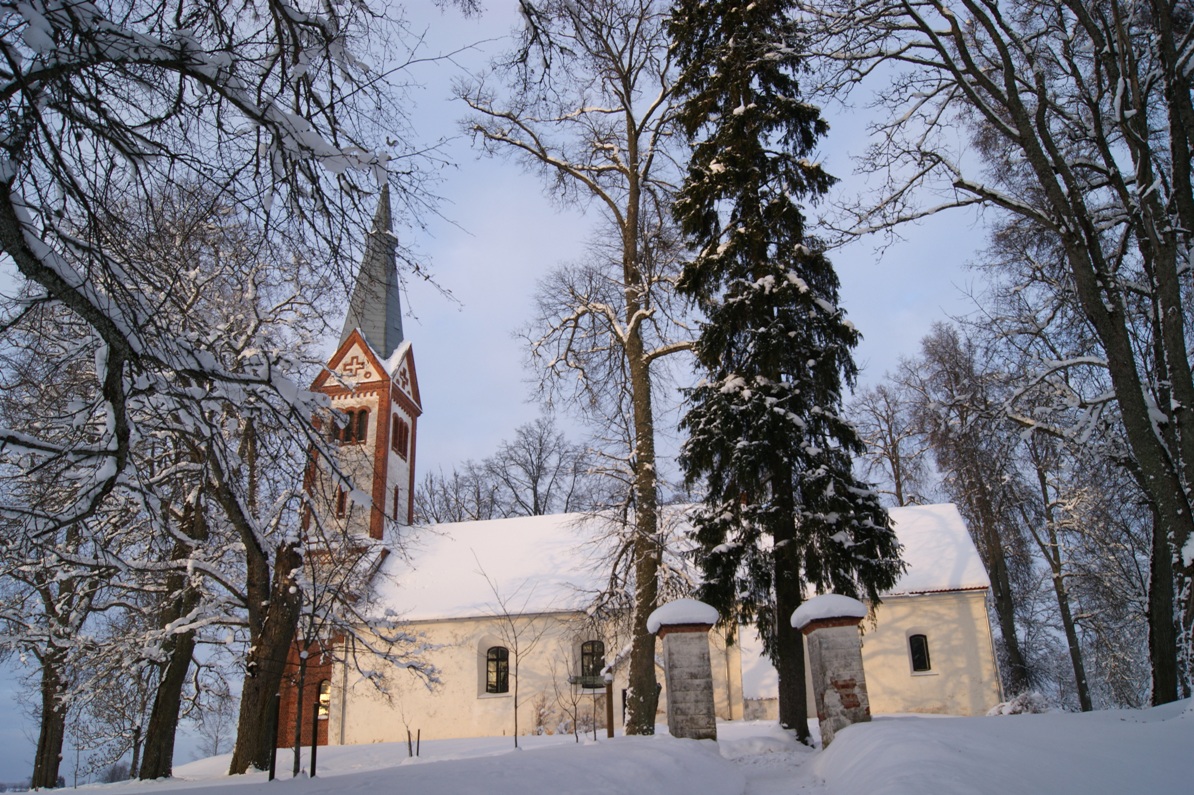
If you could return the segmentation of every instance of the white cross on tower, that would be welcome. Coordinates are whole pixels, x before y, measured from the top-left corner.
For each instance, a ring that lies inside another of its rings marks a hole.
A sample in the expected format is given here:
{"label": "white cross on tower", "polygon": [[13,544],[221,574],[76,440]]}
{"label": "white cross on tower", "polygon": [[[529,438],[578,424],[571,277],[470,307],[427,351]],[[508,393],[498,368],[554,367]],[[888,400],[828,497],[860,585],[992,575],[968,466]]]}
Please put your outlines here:
{"label": "white cross on tower", "polygon": [[[355,377],[360,376],[367,366],[369,364],[354,354],[343,366],[343,372],[347,375]],[[364,377],[369,378],[372,374],[369,372],[364,372]]]}

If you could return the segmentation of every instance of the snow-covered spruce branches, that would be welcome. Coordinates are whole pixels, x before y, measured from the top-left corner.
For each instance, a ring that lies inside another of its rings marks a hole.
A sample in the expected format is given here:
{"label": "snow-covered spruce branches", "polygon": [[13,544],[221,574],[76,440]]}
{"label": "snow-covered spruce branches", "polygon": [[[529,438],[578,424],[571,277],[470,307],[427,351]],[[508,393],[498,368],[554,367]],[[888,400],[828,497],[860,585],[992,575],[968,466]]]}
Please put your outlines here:
{"label": "snow-covered spruce branches", "polygon": [[703,575],[702,598],[757,626],[780,673],[780,721],[807,737],[801,638],[786,622],[808,588],[877,598],[880,591],[892,585],[900,569],[897,543],[877,496],[851,475],[851,456],[862,448],[855,431],[841,418],[842,388],[857,372],[850,353],[859,336],[838,307],[837,275],[816,241],[807,236],[798,200],[815,200],[826,192],[833,179],[808,159],[827,127],[817,108],[800,100],[800,36],[788,1],[707,3],[683,0],[676,5],[671,28],[680,75],[676,90],[685,102],[678,115],[692,146],[688,172],[675,204],[675,215],[696,255],[684,268],[677,289],[692,299],[705,316],[696,356],[706,378],[689,393],[690,408],[682,423],[690,435],[680,458],[688,480],[705,482],[705,509],[695,517]]}

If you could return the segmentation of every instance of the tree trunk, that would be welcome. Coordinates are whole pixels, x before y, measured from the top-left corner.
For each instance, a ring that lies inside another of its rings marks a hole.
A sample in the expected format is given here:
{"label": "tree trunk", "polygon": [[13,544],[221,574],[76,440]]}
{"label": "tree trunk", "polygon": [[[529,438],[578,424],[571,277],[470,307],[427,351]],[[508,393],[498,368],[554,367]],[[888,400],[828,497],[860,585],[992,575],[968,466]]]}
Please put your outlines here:
{"label": "tree trunk", "polygon": [[[144,757],[138,770],[133,771],[142,780],[171,777],[175,738],[183,691],[195,646],[194,630],[172,636],[165,645],[169,658],[157,688],[145,738]],[[191,613],[199,603],[199,594],[189,584],[184,573],[168,578],[168,589],[177,596],[163,608],[160,622],[162,627],[168,627]],[[188,502],[185,506],[180,528],[189,539],[202,540],[208,536],[201,508],[194,502]],[[179,564],[191,553],[192,545],[179,539],[172,552],[172,560]]]}
{"label": "tree trunk", "polygon": [[277,743],[276,732],[270,732],[274,715],[274,697],[280,692],[287,655],[295,634],[301,596],[292,574],[301,567],[301,556],[296,545],[288,543],[278,547],[273,567],[272,583],[266,600],[261,600],[262,580],[268,583],[268,563],[259,555],[255,555],[256,564],[250,567],[248,594],[252,606],[265,606],[260,622],[251,629],[251,647],[247,661],[235,744],[230,769],[231,774],[245,773],[251,766],[260,770],[268,768],[271,754]]}
{"label": "tree trunk", "polygon": [[641,332],[643,302],[639,256],[639,202],[637,133],[633,123],[627,123],[627,159],[631,165],[622,234],[622,267],[627,330],[625,346],[633,412],[635,448],[633,452],[635,515],[634,557],[635,583],[629,675],[628,714],[625,729],[627,735],[654,735],[655,715],[658,701],[655,665],[656,637],[647,630],[647,619],[658,604],[658,568],[661,555],[658,523],[657,482],[650,367]]}
{"label": "tree trunk", "polygon": [[776,600],[773,630],[774,634],[775,654],[773,658],[778,674],[778,715],[781,726],[788,729],[795,729],[798,741],[807,745],[811,743],[807,697],[803,634],[791,626],[791,616],[803,601],[803,580],[800,561],[797,554],[795,497],[792,492],[793,477],[791,470],[782,465],[773,477],[773,497],[778,507],[778,516],[773,530],[774,546],[773,571]]}
{"label": "tree trunk", "polygon": [[195,645],[195,634],[193,630],[174,636],[171,643],[170,657],[157,688],[145,738],[144,756],[138,776],[142,780],[169,778],[172,774],[172,764],[177,726],[183,690]]}
{"label": "tree trunk", "polygon": [[64,739],[67,711],[61,700],[63,685],[59,672],[60,655],[52,652],[42,657],[41,697],[40,701],[41,715],[39,734],[33,772],[30,785],[33,789],[57,787]]}
{"label": "tree trunk", "polygon": [[1164,526],[1156,517],[1154,512],[1150,579],[1148,597],[1149,653],[1152,677],[1151,702],[1154,706],[1174,701],[1179,698],[1178,645],[1174,612],[1174,589],[1172,561]]}

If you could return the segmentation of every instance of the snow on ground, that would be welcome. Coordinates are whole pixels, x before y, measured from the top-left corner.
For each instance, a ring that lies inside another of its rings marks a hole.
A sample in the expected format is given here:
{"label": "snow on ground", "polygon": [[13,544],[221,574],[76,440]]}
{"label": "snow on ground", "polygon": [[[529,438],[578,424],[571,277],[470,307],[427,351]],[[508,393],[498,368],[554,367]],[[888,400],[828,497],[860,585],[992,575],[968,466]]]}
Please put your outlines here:
{"label": "snow on ground", "polygon": [[186,790],[188,795],[380,795],[388,793],[425,793],[429,795],[534,795],[538,793],[593,795],[776,795],[805,792],[821,795],[894,795],[936,793],[953,795],[1170,793],[1187,792],[1194,775],[1194,704],[1189,700],[1151,710],[965,718],[888,716],[840,731],[830,749],[823,752],[801,746],[772,722],[719,723],[719,742],[678,740],[662,734],[649,738],[587,739],[578,744],[569,736],[519,738],[524,748],[515,752],[510,738],[424,741],[419,758],[408,758],[405,743],[320,748],[317,778],[289,779],[292,755],[279,754],[279,781],[267,782],[264,773],[227,777],[228,755],[176,767],[176,780],[94,786],[105,795],[145,795]]}

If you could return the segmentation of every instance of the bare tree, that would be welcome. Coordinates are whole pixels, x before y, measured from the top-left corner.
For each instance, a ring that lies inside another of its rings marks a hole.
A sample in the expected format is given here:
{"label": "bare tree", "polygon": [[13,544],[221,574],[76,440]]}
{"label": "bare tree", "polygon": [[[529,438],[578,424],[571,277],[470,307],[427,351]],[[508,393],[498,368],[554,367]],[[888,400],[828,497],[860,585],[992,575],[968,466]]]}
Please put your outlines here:
{"label": "bare tree", "polygon": [[866,453],[859,460],[864,476],[878,480],[880,493],[885,494],[894,506],[898,507],[929,502],[927,495],[930,485],[931,468],[928,459],[930,451],[923,437],[918,433],[912,416],[909,396],[894,383],[885,382],[861,390],[847,408],[849,416],[866,446]]}
{"label": "bare tree", "polygon": [[[474,112],[466,125],[490,152],[510,153],[541,174],[562,200],[599,207],[608,223],[608,248],[612,255],[598,267],[560,276],[559,304],[542,310],[542,331],[533,334],[533,355],[544,358],[548,372],[578,376],[585,399],[604,388],[596,379],[612,370],[620,377],[607,388],[626,391],[625,412],[616,417],[629,428],[630,445],[622,456],[633,485],[636,601],[633,610],[635,630],[630,668],[628,733],[652,733],[654,724],[654,637],[646,629],[646,618],[656,605],[658,546],[658,489],[651,365],[662,356],[688,346],[663,337],[651,345],[653,330],[666,319],[656,298],[663,285],[665,246],[655,244],[666,230],[668,159],[663,150],[672,129],[670,55],[664,24],[666,9],[651,0],[604,0],[583,4],[552,0],[536,5],[536,23],[525,35],[553,42],[554,61],[538,66],[525,58],[528,43],[503,66],[460,87],[458,94]],[[490,83],[504,82],[509,98],[499,96]]]}
{"label": "bare tree", "polygon": [[[512,590],[505,590],[487,574],[474,554],[479,573],[485,578],[493,595],[492,614],[498,636],[502,639],[507,653],[505,673],[510,678],[508,683],[512,698],[514,747],[519,748],[520,667],[523,661],[539,644],[549,629],[549,619],[546,615],[530,613],[525,609],[534,595],[534,585],[525,582]],[[502,668],[498,667],[497,672],[501,676]],[[500,666],[502,661],[494,661]]]}
{"label": "bare tree", "polygon": [[496,452],[479,463],[467,461],[448,475],[431,473],[425,476],[415,495],[415,512],[420,523],[480,520],[518,516],[533,516],[589,510],[601,503],[600,493],[603,480],[597,475],[594,455],[585,447],[570,441],[557,428],[551,416],[545,415],[516,429],[514,439],[501,442]]}
{"label": "bare tree", "polygon": [[[878,97],[890,114],[876,125],[879,135],[865,162],[869,171],[887,176],[881,189],[856,207],[852,233],[889,227],[952,207],[984,204],[1054,244],[1079,308],[1098,342],[1099,356],[1054,362],[1045,372],[1105,369],[1139,483],[1156,513],[1151,617],[1155,703],[1170,701],[1189,693],[1194,643],[1194,558],[1187,547],[1194,525],[1190,496],[1194,473],[1194,380],[1191,376],[1188,260],[1194,227],[1194,184],[1191,179],[1191,132],[1194,128],[1190,75],[1183,67],[1190,45],[1188,9],[1180,3],[1121,0],[1095,4],[1074,0],[913,0],[837,0],[804,5],[827,64],[825,88],[840,95],[872,74],[894,76]],[[1092,411],[1100,411],[1101,395],[1082,395]],[[1049,425],[1024,417],[1029,428],[1049,432]],[[973,146],[965,157],[957,144]]]}

